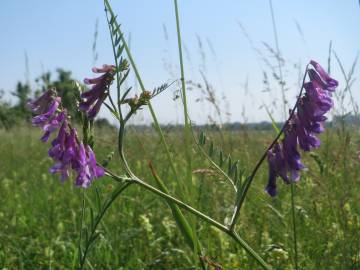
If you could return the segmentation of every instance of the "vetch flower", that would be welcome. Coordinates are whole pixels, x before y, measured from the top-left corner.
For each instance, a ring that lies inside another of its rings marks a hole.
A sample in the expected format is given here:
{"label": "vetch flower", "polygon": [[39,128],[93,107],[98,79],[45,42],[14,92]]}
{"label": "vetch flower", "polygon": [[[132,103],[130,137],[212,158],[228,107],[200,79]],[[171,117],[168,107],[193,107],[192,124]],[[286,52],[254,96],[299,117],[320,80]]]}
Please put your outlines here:
{"label": "vetch flower", "polygon": [[35,116],[32,121],[33,125],[38,126],[42,126],[46,124],[54,115],[59,106],[61,99],[60,97],[55,97],[48,105],[43,107],[42,114]]}
{"label": "vetch flower", "polygon": [[53,142],[54,144],[51,151],[49,149],[49,154],[57,163],[49,169],[51,173],[60,173],[61,177],[60,178],[62,182],[66,180],[69,176],[69,172],[73,165],[75,161],[77,148],[76,143],[77,145],[76,139],[77,137],[76,130],[73,128],[70,129],[70,133],[66,133],[66,127],[67,123],[64,123],[63,127],[59,132],[59,136]]}
{"label": "vetch flower", "polygon": [[[70,127],[66,121],[59,131],[58,137],[52,142],[52,147],[49,151],[49,156],[53,158],[56,163],[50,170],[51,173],[60,173],[61,175],[60,179],[63,181],[69,177],[70,170],[73,169],[77,172],[77,176],[75,181],[75,185],[87,188],[96,178],[101,178],[104,174],[104,169],[97,165],[96,158],[94,153],[89,145],[84,146],[84,144],[78,140],[76,129]],[[69,129],[69,132],[66,130]]]}
{"label": "vetch flower", "polygon": [[[61,98],[56,96],[56,90],[50,89],[37,99],[28,103],[29,108],[36,115],[32,121],[34,125],[41,127],[44,133],[40,140],[47,142],[52,132],[58,131],[57,136],[52,140],[50,149],[48,151],[48,155],[56,162],[50,169],[51,174],[59,173],[62,182],[69,178],[70,172],[73,168],[77,173],[77,177],[75,183],[77,186],[88,187],[94,179],[104,176],[104,169],[97,164],[95,155],[89,145],[84,146],[82,142],[80,142],[75,128],[71,127],[68,121],[67,111],[61,107]],[[102,69],[96,69],[95,72],[100,72],[107,71],[114,68],[105,65]],[[90,82],[94,82],[104,80],[100,78],[95,79],[91,79]],[[96,103],[91,110],[98,111]]]}
{"label": "vetch flower", "polygon": [[[327,90],[328,91],[334,92],[338,85],[338,81],[330,77],[327,73],[318,63],[313,60],[311,60],[310,63],[315,69],[324,84],[323,85],[323,89]],[[316,74],[313,69],[312,72],[310,69],[309,74],[310,78],[312,81],[316,80]],[[315,77],[311,77],[314,75],[315,75]]]}
{"label": "vetch flower", "polygon": [[54,100],[55,96],[56,98],[56,93],[54,89],[50,89],[46,91],[39,97],[39,98],[33,101],[30,101],[27,103],[28,107],[33,113],[37,114],[41,114],[45,112],[48,107],[49,103]]}
{"label": "vetch flower", "polygon": [[55,160],[60,160],[65,147],[65,145],[67,134],[67,128],[68,124],[65,120],[61,127],[56,138],[51,142],[52,147],[49,149],[48,154],[49,156]]}
{"label": "vetch flower", "polygon": [[290,184],[289,179],[287,173],[288,175],[287,163],[283,154],[282,148],[283,146],[279,143],[275,143],[274,147],[270,150],[268,151],[267,155],[269,167],[269,178],[268,183],[265,189],[265,190],[269,195],[274,196],[277,194],[276,183],[277,177],[279,176],[283,179],[285,183]]}
{"label": "vetch flower", "polygon": [[84,79],[84,83],[89,85],[93,85],[92,89],[81,94],[82,100],[79,105],[79,109],[85,111],[90,119],[95,118],[99,111],[102,104],[108,95],[109,87],[112,82],[114,78],[115,70],[115,66],[111,65],[103,65],[103,68],[97,68],[95,67],[91,70],[95,73],[104,73],[104,74],[96,78],[89,79],[89,78]]}
{"label": "vetch flower", "polygon": [[49,123],[45,124],[43,127],[44,134],[41,138],[42,141],[45,142],[48,140],[51,133],[60,128],[60,127],[67,116],[67,114],[66,110],[64,110],[50,120]]}
{"label": "vetch flower", "polygon": [[300,161],[301,157],[298,150],[298,146],[305,151],[310,151],[316,148],[320,147],[321,142],[315,135],[324,132],[324,121],[327,119],[325,115],[333,106],[332,94],[338,85],[337,81],[329,76],[321,66],[316,62],[312,60],[310,64],[313,68],[306,70],[311,81],[304,83],[305,94],[299,98],[298,104],[296,108],[296,112],[291,113],[291,118],[286,121],[284,129],[284,137],[280,143],[276,142],[272,148],[267,152],[267,159],[269,167],[269,175],[268,184],[264,190],[270,195],[274,197],[277,193],[276,186],[276,179],[278,175],[288,184],[290,179],[297,182],[300,178],[300,171],[306,167]]}
{"label": "vetch flower", "polygon": [[274,196],[277,194],[277,188],[276,190],[277,185],[276,184],[277,174],[276,159],[275,155],[273,151],[269,150],[267,154],[268,165],[269,173],[268,179],[268,183],[265,189],[265,190],[269,195]]}
{"label": "vetch flower", "polygon": [[290,122],[286,128],[285,132],[285,136],[282,142],[282,146],[283,154],[287,168],[287,169],[290,174],[290,178],[294,181],[298,181],[299,179],[299,171],[305,168],[305,167],[301,162],[301,157],[299,151],[298,153],[297,144],[297,128],[296,124]]}
{"label": "vetch flower", "polygon": [[75,185],[87,188],[91,184],[94,179],[104,176],[104,169],[96,164],[96,160],[95,155],[89,145],[84,146],[84,144],[80,142],[76,158],[74,162],[74,168],[77,172],[77,177],[75,181]]}

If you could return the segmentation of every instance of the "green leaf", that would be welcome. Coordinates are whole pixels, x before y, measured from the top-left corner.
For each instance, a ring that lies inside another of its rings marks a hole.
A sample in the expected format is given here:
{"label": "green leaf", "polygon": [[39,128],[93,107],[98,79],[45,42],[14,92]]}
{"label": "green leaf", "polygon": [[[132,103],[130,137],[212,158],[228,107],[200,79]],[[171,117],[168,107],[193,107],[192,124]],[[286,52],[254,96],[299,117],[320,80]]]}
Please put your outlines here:
{"label": "green leaf", "polygon": [[220,149],[219,158],[219,167],[222,167],[224,163],[223,155],[223,151],[221,150]]}
{"label": "green leaf", "polygon": [[116,58],[119,58],[123,52],[125,47],[124,43],[123,45],[119,46],[117,50]]}
{"label": "green leaf", "polygon": [[236,169],[234,173],[234,177],[233,177],[235,185],[237,184],[238,180],[238,171],[239,171],[237,166],[236,164]]}
{"label": "green leaf", "polygon": [[117,111],[116,111],[109,105],[105,102],[104,103],[104,104],[116,119],[120,120],[120,117]]}
{"label": "green leaf", "polygon": [[[195,240],[194,238],[192,229],[179,207],[171,201],[170,200],[166,200],[172,212],[174,218],[181,232],[184,237],[186,242],[193,251],[195,247]],[[150,162],[149,165],[150,168],[153,176],[158,185],[160,190],[165,193],[169,195],[169,192],[167,188],[163,182],[158,175]],[[198,247],[199,246],[201,246],[197,239],[196,243]]]}
{"label": "green leaf", "polygon": [[231,167],[230,172],[229,170],[229,175],[234,179],[236,179],[235,174],[235,173],[238,169],[238,162],[240,161],[236,160],[238,161],[235,161]]}
{"label": "green leaf", "polygon": [[199,144],[203,146],[204,144],[205,146],[206,141],[206,137],[204,132],[202,131],[201,130],[199,137]]}
{"label": "green leaf", "polygon": [[94,213],[92,208],[90,206],[90,228],[92,228],[93,230],[94,224]]}
{"label": "green leaf", "polygon": [[120,103],[123,103],[128,94],[132,88],[133,87],[129,87],[124,93],[121,98]]}
{"label": "green leaf", "polygon": [[121,40],[122,36],[122,34],[118,35],[119,34],[115,34],[115,37],[114,46],[117,47]]}
{"label": "green leaf", "polygon": [[102,207],[101,206],[101,199],[98,187],[95,186],[96,201],[98,210],[100,212]]}
{"label": "green leaf", "polygon": [[322,175],[324,171],[324,168],[325,166],[323,161],[319,155],[313,152],[311,152],[310,155],[314,160],[318,167],[319,167],[320,173]]}
{"label": "green leaf", "polygon": [[209,156],[212,157],[214,153],[214,145],[212,141],[211,141],[209,149]]}
{"label": "green leaf", "polygon": [[[122,85],[126,78],[128,77],[130,70],[128,70],[124,73],[123,74],[119,84]],[[132,87],[128,88],[131,89],[131,88]]]}
{"label": "green leaf", "polygon": [[228,170],[227,174],[231,177],[231,173],[229,172],[231,172],[232,164],[232,160],[230,154],[228,156]]}
{"label": "green leaf", "polygon": [[112,26],[116,20],[116,16],[111,16],[110,23]]}

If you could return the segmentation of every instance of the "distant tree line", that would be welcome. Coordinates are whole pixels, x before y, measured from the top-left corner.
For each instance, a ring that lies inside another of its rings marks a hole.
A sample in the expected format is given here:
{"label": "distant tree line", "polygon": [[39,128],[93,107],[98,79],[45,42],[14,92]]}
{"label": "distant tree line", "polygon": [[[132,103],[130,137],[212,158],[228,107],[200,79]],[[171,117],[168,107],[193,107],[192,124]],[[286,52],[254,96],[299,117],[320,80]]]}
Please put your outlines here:
{"label": "distant tree line", "polygon": [[[16,85],[15,90],[9,92],[16,98],[14,103],[7,102],[4,97],[4,91],[0,89],[0,128],[7,129],[26,121],[30,121],[32,115],[27,106],[28,101],[39,96],[45,91],[50,88],[55,88],[62,99],[62,103],[66,108],[74,121],[81,121],[81,115],[76,108],[76,102],[79,92],[71,72],[58,68],[56,71],[56,78],[52,80],[52,75],[49,71],[35,79],[36,85],[36,89],[31,89],[30,84],[19,81]],[[223,124],[221,128],[223,130],[237,131],[244,130],[264,131],[273,129],[272,122],[263,121],[256,123],[244,123],[236,122]],[[327,122],[326,125],[331,126],[340,124],[353,125],[360,125],[359,117],[350,114],[343,116],[335,116],[332,122]],[[198,125],[195,127],[204,130],[216,130],[220,127],[212,123],[203,125]],[[99,118],[95,123],[101,127],[110,127],[111,125],[108,120],[104,118]],[[181,129],[181,125],[175,124],[161,125],[167,131]],[[135,125],[133,128],[144,131],[151,130],[151,126],[145,125]],[[280,122],[277,126],[281,126],[284,124]],[[84,89],[84,85],[79,85]]]}
{"label": "distant tree line", "polygon": [[[31,119],[32,115],[27,106],[28,101],[36,98],[49,88],[55,88],[58,94],[62,99],[62,103],[75,122],[81,120],[81,114],[76,110],[78,95],[79,97],[79,91],[71,72],[60,68],[57,68],[54,78],[50,72],[45,73],[35,79],[36,86],[33,90],[29,83],[30,82],[25,83],[20,81],[16,84],[15,90],[9,91],[16,99],[12,102],[6,101],[4,95],[4,90],[0,90],[0,128],[4,128],[7,129]],[[98,125],[103,126],[108,126],[110,125],[107,119],[98,119]],[[85,85],[79,85],[83,88]]]}

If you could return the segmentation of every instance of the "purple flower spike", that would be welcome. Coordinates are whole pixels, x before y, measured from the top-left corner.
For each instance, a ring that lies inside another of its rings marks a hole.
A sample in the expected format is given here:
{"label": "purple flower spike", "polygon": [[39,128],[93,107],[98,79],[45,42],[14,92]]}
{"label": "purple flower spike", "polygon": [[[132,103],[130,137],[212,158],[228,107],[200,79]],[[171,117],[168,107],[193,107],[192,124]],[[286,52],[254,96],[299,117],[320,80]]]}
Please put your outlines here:
{"label": "purple flower spike", "polygon": [[[48,155],[56,162],[49,170],[52,174],[59,173],[62,182],[69,178],[71,169],[73,169],[78,173],[75,183],[77,186],[88,187],[94,179],[104,176],[104,169],[97,165],[95,155],[89,145],[85,146],[78,140],[76,129],[71,127],[68,122],[66,109],[60,109],[61,98],[56,96],[56,91],[51,89],[47,91],[36,100],[28,103],[28,107],[36,114],[32,121],[33,124],[41,127],[44,133],[40,140],[47,142],[52,133],[58,130],[57,136],[51,143],[51,147],[48,151]],[[83,94],[83,98],[86,98],[82,105],[89,111],[91,116],[95,117],[99,110],[102,103],[107,96],[106,91],[113,77],[113,73],[108,73],[114,71],[114,67],[110,66],[105,66],[101,69],[97,69],[96,72],[107,72],[99,78],[93,79],[89,79],[88,82],[95,85],[91,90]]]}
{"label": "purple flower spike", "polygon": [[307,70],[310,80],[303,85],[306,91],[305,95],[300,98],[298,103],[297,110],[289,120],[285,124],[284,138],[280,143],[276,143],[274,147],[268,151],[269,178],[267,186],[265,190],[270,196],[276,196],[276,177],[279,176],[288,184],[288,175],[294,181],[300,180],[300,173],[305,167],[300,160],[300,154],[298,151],[298,146],[305,151],[310,151],[316,148],[320,147],[321,142],[315,135],[324,132],[324,126],[323,122],[327,119],[325,115],[333,106],[333,101],[331,97],[333,92],[338,85],[338,82],[329,76],[317,62],[311,60],[310,64],[315,68]]}
{"label": "purple flower spike", "polygon": [[94,119],[98,113],[102,104],[108,95],[108,91],[109,87],[113,80],[115,72],[115,66],[111,65],[103,65],[103,68],[97,68],[95,67],[91,70],[95,73],[104,73],[104,74],[96,78],[91,79],[87,78],[83,80],[85,84],[93,85],[92,89],[88,91],[81,94],[82,101],[80,102],[79,109],[85,111],[90,119]]}

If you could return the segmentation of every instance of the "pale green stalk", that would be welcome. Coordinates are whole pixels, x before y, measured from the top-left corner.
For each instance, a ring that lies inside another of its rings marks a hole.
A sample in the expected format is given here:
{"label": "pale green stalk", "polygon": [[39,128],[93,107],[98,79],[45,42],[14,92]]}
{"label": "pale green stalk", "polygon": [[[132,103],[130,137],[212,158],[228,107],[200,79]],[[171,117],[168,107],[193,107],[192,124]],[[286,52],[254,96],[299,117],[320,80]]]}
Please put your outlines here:
{"label": "pale green stalk", "polygon": [[[176,198],[170,195],[165,193],[149,184],[138,178],[134,177],[131,181],[146,189],[159,196],[165,199],[174,203],[180,207],[184,209],[213,226],[230,236],[234,240],[241,246],[245,249],[247,253],[255,259],[263,268],[268,270],[273,268],[265,262],[257,252],[252,249],[250,245],[237,234],[232,230],[223,224],[211,218],[205,214]],[[107,174],[115,180],[119,181],[123,181],[124,179],[118,176],[107,170]]]}
{"label": "pale green stalk", "polygon": [[[176,170],[172,157],[161,128],[156,116],[155,112],[152,106],[150,100],[148,104],[148,105],[151,115],[153,119],[156,131],[157,131],[163,145],[164,146],[168,161],[169,161],[171,170],[172,170],[176,179],[178,179]],[[146,91],[145,87],[142,80],[136,65],[130,50],[127,44],[127,42],[124,36],[125,35],[121,35],[121,40],[124,45],[124,48],[131,64],[133,68],[135,75],[139,83],[140,87],[142,91]],[[104,0],[105,6],[110,13],[112,17],[116,17],[110,5],[108,0]],[[115,20],[116,26],[119,30],[120,29],[120,25],[118,23],[116,19]]]}
{"label": "pale green stalk", "polygon": [[92,220],[92,225],[90,229],[90,235],[88,236],[84,251],[79,254],[80,258],[79,267],[80,270],[82,270],[84,267],[89,250],[96,238],[96,231],[97,227],[102,219],[104,215],[111,205],[120,194],[130,186],[133,183],[129,181],[125,183],[123,180],[123,184],[116,190],[114,192],[108,200],[103,206],[101,210],[96,217],[95,220]]}
{"label": "pale green stalk", "polygon": [[112,47],[114,59],[116,67],[116,73],[117,91],[117,110],[110,93],[110,88],[109,90],[109,94],[108,96],[111,103],[115,112],[118,110],[119,116],[119,122],[121,122],[122,118],[122,113],[120,105],[120,74],[119,76],[120,71],[118,69],[119,65],[117,57],[116,58],[115,44],[114,40],[110,26],[109,19],[106,12],[106,17],[108,25],[110,36]]}
{"label": "pale green stalk", "polygon": [[177,0],[174,0],[175,13],[176,17],[177,38],[178,44],[179,60],[181,77],[180,78],[182,90],[182,96],[184,116],[184,136],[185,148],[187,163],[187,179],[189,179],[191,184],[192,180],[192,159],[191,155],[190,136],[190,127],[188,117],[188,109],[187,102],[186,89],[184,71],[184,67],[182,51],[182,43],[181,38],[180,23],[178,7]]}

